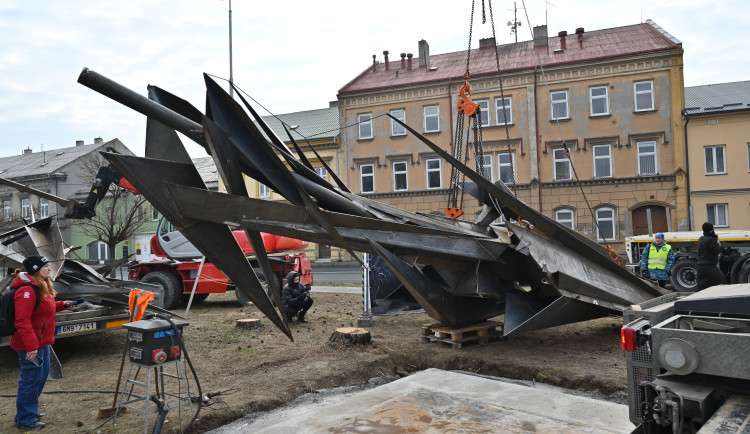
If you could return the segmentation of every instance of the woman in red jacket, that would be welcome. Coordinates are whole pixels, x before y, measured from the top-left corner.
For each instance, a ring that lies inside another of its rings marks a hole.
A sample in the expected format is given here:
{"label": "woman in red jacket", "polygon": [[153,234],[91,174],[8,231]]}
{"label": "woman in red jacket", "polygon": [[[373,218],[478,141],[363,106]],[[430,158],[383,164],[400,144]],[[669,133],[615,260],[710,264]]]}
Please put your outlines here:
{"label": "woman in red jacket", "polygon": [[[17,396],[17,412],[14,420],[19,428],[30,430],[42,429],[45,424],[37,420],[45,414],[39,412],[38,402],[50,370],[50,346],[54,341],[56,312],[66,309],[70,302],[54,301],[55,293],[52,280],[50,279],[51,269],[46,258],[38,255],[31,255],[22,263],[26,272],[19,272],[10,287],[16,290],[14,298],[15,306],[15,326],[18,331],[10,337],[10,346],[19,354],[20,370],[20,378]],[[38,305],[36,297],[40,297]]]}

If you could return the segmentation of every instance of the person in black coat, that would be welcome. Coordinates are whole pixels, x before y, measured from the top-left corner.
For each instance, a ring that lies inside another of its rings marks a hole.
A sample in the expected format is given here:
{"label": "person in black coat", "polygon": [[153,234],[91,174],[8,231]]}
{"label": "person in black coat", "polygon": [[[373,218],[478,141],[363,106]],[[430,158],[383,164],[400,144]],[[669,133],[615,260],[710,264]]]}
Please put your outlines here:
{"label": "person in black coat", "polygon": [[707,222],[702,225],[703,235],[699,238],[698,245],[697,280],[697,289],[702,290],[715,285],[725,284],[727,283],[724,275],[718,266],[718,256],[721,251],[721,246],[712,224]]}
{"label": "person in black coat", "polygon": [[282,304],[288,321],[291,322],[296,315],[300,323],[306,323],[309,321],[305,317],[307,312],[313,304],[313,300],[310,296],[310,286],[301,284],[300,281],[300,274],[293,271],[287,274],[287,284],[283,287]]}

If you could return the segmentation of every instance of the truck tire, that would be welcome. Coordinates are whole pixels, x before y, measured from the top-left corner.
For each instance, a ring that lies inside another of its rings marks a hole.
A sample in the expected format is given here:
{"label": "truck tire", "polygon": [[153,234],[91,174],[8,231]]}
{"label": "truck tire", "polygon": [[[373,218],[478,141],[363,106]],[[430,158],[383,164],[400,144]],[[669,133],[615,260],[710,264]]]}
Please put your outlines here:
{"label": "truck tire", "polygon": [[750,283],[750,259],[743,264],[743,266],[738,275],[738,280],[736,283],[740,284],[743,283]]}
{"label": "truck tire", "polygon": [[[262,286],[270,298],[271,295],[267,280],[262,270],[254,269],[255,272]],[[235,287],[235,294],[238,302],[241,306],[245,306],[247,303],[251,302],[249,298],[239,290]],[[276,282],[278,282],[278,278],[274,275],[272,275],[272,279]]]}
{"label": "truck tire", "polygon": [[[193,304],[199,304],[203,302],[208,298],[209,294],[207,293],[197,293],[193,295]],[[183,297],[186,302],[189,300],[190,295],[188,294],[183,294]]]}
{"label": "truck tire", "polygon": [[683,259],[676,262],[671,272],[671,276],[670,280],[675,291],[680,292],[695,292],[697,289],[697,261],[691,258],[689,259]]}
{"label": "truck tire", "polygon": [[155,271],[147,274],[141,281],[148,283],[156,283],[161,285],[163,289],[163,304],[164,308],[170,310],[178,307],[182,300],[182,286],[177,277],[170,273],[165,271]]}

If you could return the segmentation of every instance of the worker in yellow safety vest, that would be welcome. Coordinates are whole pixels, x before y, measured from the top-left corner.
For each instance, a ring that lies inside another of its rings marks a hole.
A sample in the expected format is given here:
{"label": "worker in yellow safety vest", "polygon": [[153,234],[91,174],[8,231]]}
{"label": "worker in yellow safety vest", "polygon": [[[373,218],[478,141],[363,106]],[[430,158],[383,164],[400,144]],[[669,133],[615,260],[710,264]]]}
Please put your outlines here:
{"label": "worker in yellow safety vest", "polygon": [[671,276],[671,271],[675,261],[673,250],[670,245],[666,243],[663,233],[657,233],[653,242],[644,249],[641,255],[641,270],[643,277],[647,278],[654,281],[658,281],[659,287],[665,287]]}

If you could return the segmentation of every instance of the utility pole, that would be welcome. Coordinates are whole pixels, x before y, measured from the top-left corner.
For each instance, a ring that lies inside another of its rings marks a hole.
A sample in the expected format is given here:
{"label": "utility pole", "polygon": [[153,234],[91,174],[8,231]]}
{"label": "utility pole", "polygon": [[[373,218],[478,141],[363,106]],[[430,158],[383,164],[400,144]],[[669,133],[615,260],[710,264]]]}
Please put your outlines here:
{"label": "utility pole", "polygon": [[229,0],[229,9],[228,13],[229,27],[229,66],[230,70],[229,81],[229,89],[230,97],[234,98],[233,97],[233,75],[232,52],[232,15],[231,0]]}

